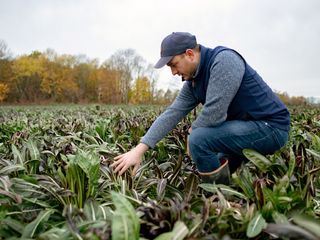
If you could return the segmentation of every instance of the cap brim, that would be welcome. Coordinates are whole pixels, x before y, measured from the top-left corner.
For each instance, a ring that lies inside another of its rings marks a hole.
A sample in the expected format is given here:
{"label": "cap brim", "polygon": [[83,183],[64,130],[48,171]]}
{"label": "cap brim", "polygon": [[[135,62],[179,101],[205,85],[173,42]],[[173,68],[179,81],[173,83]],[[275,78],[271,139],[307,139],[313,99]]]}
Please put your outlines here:
{"label": "cap brim", "polygon": [[166,65],[166,64],[170,62],[170,60],[174,57],[172,56],[169,56],[165,57],[161,57],[158,62],[153,66],[156,68],[161,68]]}

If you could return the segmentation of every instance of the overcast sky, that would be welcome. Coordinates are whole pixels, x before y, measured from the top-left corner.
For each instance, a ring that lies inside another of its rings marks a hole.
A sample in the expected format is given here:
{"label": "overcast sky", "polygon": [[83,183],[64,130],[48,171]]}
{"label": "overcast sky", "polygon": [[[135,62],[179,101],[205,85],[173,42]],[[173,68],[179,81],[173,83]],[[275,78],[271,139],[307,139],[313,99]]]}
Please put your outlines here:
{"label": "overcast sky", "polygon": [[[320,15],[320,0],[314,0],[166,0],[17,0],[0,0],[0,38],[6,42],[11,52],[16,55],[27,54],[35,50],[43,51],[50,47],[60,54],[64,53],[73,55],[84,54],[91,58],[98,58],[101,62],[105,60],[118,49],[133,48],[150,63],[155,63],[158,59],[160,52],[160,43],[164,37],[174,31],[187,31],[195,34],[199,43],[209,47],[220,45],[227,46],[235,49],[243,55],[249,64],[259,72],[272,89],[279,91],[286,91],[291,95],[320,96]],[[172,77],[168,68],[159,70],[160,77],[158,85],[163,88],[179,88],[181,84],[180,80]]]}

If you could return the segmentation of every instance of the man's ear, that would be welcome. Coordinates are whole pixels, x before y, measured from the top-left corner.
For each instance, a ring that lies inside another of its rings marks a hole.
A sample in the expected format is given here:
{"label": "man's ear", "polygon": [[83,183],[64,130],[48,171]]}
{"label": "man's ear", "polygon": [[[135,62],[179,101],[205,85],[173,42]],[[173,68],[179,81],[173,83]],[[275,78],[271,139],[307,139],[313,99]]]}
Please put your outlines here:
{"label": "man's ear", "polygon": [[187,49],[186,52],[185,52],[187,56],[194,56],[194,51],[191,49]]}
{"label": "man's ear", "polygon": [[185,53],[187,57],[188,57],[193,60],[194,60],[195,56],[195,53],[193,49],[187,49]]}

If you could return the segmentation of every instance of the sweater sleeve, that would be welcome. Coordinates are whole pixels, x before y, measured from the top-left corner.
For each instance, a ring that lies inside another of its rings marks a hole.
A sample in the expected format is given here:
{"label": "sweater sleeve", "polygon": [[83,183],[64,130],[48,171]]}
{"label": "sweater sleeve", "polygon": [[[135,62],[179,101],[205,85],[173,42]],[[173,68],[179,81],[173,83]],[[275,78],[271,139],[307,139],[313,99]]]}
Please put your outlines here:
{"label": "sweater sleeve", "polygon": [[186,81],[183,86],[175,100],[153,123],[150,128],[140,141],[146,144],[153,149],[157,142],[159,141],[173,129],[182,118],[188,114],[191,110],[197,106],[197,102],[188,85]]}
{"label": "sweater sleeve", "polygon": [[210,77],[209,77],[206,95],[206,101],[200,114],[192,124],[192,128],[193,130],[199,127],[211,127],[216,126],[220,124],[226,120],[227,116],[227,111],[230,104],[237,92],[240,86],[245,70],[245,65],[243,59],[236,53],[231,50],[226,50],[221,52],[217,55],[213,64],[210,70]]}

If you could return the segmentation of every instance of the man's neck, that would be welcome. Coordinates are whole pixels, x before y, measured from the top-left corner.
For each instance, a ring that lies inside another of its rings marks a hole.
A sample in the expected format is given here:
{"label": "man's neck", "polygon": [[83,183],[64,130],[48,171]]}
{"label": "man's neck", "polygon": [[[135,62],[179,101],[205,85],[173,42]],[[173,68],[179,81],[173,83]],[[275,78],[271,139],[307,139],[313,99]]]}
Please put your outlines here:
{"label": "man's neck", "polygon": [[196,59],[197,59],[196,63],[196,67],[194,72],[192,76],[192,79],[194,79],[198,74],[200,70],[200,65],[201,55],[201,51],[200,51],[196,53]]}

